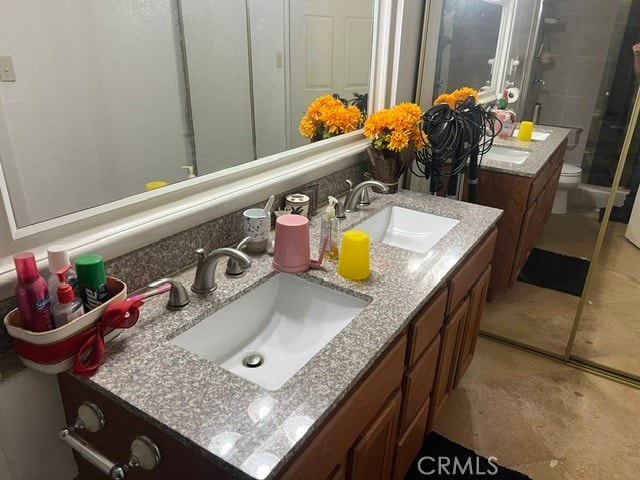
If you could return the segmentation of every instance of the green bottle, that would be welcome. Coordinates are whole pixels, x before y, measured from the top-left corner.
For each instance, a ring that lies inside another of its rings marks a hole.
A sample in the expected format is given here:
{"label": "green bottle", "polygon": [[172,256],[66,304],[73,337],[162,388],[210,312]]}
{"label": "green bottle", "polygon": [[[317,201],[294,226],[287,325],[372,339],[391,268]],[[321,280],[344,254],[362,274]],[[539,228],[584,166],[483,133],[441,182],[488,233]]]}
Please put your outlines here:
{"label": "green bottle", "polygon": [[88,254],[78,257],[75,264],[79,290],[86,310],[88,311],[97,307],[106,301],[108,296],[104,263],[103,258],[95,254]]}

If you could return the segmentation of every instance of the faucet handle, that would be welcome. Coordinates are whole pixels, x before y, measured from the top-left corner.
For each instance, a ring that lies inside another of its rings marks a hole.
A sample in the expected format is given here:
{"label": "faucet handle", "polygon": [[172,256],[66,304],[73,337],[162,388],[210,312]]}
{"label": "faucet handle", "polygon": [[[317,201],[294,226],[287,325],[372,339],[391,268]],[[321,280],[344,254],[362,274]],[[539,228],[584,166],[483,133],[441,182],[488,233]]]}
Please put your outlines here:
{"label": "faucet handle", "polygon": [[200,261],[204,259],[206,255],[206,251],[202,248],[199,248],[194,251],[198,256],[198,260]]}
{"label": "faucet handle", "polygon": [[[245,274],[245,270],[234,257],[229,257],[227,261],[227,265],[225,273],[229,277],[236,278],[240,278]],[[241,240],[235,248],[240,251],[251,239],[250,235]]]}
{"label": "faucet handle", "polygon": [[169,299],[167,305],[167,309],[172,310],[180,310],[187,306],[190,302],[189,296],[184,286],[178,281],[172,278],[163,278],[147,284],[147,288],[156,288],[168,283],[171,287],[169,295]]}
{"label": "faucet handle", "polygon": [[353,193],[354,183],[352,180],[348,179],[346,179],[347,184],[348,182],[349,188],[349,189],[347,193],[347,197],[345,198],[349,198],[352,193]]}
{"label": "faucet handle", "polygon": [[358,206],[368,206],[371,204],[367,188],[364,188],[361,193],[358,202],[357,201]]}

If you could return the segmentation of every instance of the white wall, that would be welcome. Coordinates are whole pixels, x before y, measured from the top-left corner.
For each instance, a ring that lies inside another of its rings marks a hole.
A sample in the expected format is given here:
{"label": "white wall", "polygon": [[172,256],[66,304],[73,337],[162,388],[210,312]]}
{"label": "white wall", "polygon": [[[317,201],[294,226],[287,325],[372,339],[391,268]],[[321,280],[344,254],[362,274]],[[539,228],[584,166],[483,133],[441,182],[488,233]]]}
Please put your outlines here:
{"label": "white wall", "polygon": [[[29,224],[111,201],[144,191],[145,184],[152,180],[176,181],[187,177],[180,166],[191,163],[190,147],[185,136],[186,124],[182,67],[176,41],[177,23],[175,0],[115,1],[106,2],[78,0],[22,0],[18,2],[4,1],[0,7],[0,55],[12,55],[17,79],[16,83],[0,83],[0,97],[16,165],[21,177],[15,187],[24,191]],[[59,185],[59,191],[52,190],[51,185]],[[2,158],[3,164],[11,159]]]}
{"label": "white wall", "polygon": [[65,427],[65,422],[62,404],[55,376],[44,374],[30,370],[24,370],[0,385],[0,480],[32,480],[36,479],[59,480],[72,480],[77,476],[77,470],[71,450],[58,436],[58,432]]}

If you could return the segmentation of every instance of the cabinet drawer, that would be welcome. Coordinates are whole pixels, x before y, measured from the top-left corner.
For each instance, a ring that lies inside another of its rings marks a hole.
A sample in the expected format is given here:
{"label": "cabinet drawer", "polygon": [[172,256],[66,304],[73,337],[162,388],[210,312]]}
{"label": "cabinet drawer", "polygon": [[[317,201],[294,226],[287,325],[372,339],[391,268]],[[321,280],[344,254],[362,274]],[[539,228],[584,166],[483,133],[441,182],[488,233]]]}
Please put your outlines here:
{"label": "cabinet drawer", "polygon": [[409,328],[409,345],[406,365],[410,367],[415,363],[439,332],[444,322],[445,314],[447,303],[447,289],[443,289],[434,296],[434,298],[418,314]]}
{"label": "cabinet drawer", "polygon": [[396,444],[394,472],[393,479],[402,479],[410,467],[414,459],[421,449],[426,431],[427,420],[430,402],[429,398],[427,398],[405,433]]}
{"label": "cabinet drawer", "polygon": [[440,336],[438,335],[413,367],[405,374],[403,382],[404,387],[403,404],[400,426],[400,433],[404,432],[414,418],[421,406],[432,391],[438,360],[440,345]]}
{"label": "cabinet drawer", "polygon": [[450,284],[447,308],[447,314],[461,302],[484,269],[488,265],[492,258],[498,231],[494,229],[482,242],[471,256],[459,270],[451,277]]}
{"label": "cabinet drawer", "polygon": [[543,168],[539,174],[533,179],[530,189],[527,203],[527,207],[530,207],[533,203],[540,195],[543,189],[547,184],[553,172],[552,166],[548,162]]}

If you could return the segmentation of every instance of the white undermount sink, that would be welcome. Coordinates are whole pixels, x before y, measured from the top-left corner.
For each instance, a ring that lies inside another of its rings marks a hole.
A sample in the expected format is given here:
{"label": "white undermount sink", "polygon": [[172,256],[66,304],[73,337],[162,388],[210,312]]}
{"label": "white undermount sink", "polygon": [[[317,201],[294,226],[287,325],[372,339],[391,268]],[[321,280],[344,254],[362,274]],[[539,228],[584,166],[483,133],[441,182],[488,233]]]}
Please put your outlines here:
{"label": "white undermount sink", "polygon": [[493,145],[489,152],[484,154],[483,159],[491,161],[498,161],[516,164],[523,164],[532,152],[527,151],[508,148]]}
{"label": "white undermount sink", "polygon": [[[367,306],[367,301],[308,281],[292,275],[280,273],[224,307],[172,340],[171,343],[177,345],[269,390],[277,390],[327,344]],[[260,362],[259,366],[248,366]]]}
{"label": "white undermount sink", "polygon": [[384,209],[353,228],[368,232],[372,242],[382,243],[420,253],[425,253],[429,250],[445,235],[458,224],[459,220],[430,214],[396,206],[392,206]]}
{"label": "white undermount sink", "polygon": [[[533,130],[531,140],[536,141],[543,141],[547,139],[551,134],[552,133],[545,132],[541,132]],[[519,132],[519,129],[515,129],[513,135],[511,136],[516,137],[517,137]]]}

